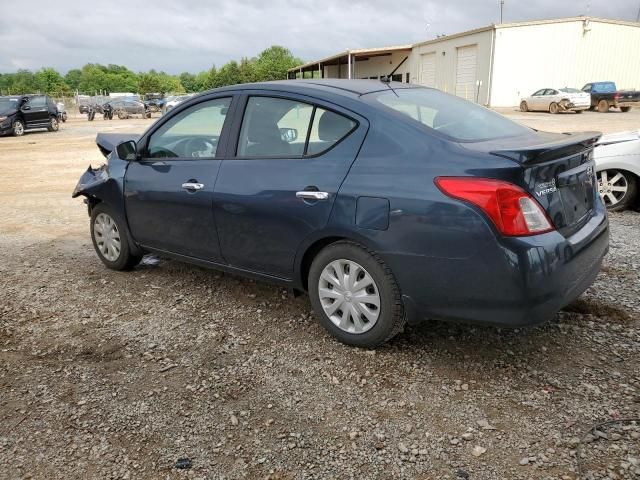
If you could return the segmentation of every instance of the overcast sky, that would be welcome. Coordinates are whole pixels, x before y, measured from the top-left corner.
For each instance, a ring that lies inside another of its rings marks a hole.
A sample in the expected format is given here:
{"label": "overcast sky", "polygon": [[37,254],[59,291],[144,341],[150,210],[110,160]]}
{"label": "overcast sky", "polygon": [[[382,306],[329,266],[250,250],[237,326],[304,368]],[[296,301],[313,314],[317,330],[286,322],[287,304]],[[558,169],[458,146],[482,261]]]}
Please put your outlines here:
{"label": "overcast sky", "polygon": [[[137,72],[154,68],[172,73],[187,71],[195,72],[245,56],[251,57],[273,44],[283,45],[305,60],[312,60],[347,49],[405,44],[432,38],[439,34],[450,34],[499,22],[499,0],[143,0],[112,0],[105,2],[78,0],[22,0],[0,10],[0,72],[10,72],[20,68],[37,69],[44,66],[52,66],[64,72],[89,62],[122,64]],[[586,15],[590,3],[590,15],[635,21],[640,0],[505,0],[504,22]]]}

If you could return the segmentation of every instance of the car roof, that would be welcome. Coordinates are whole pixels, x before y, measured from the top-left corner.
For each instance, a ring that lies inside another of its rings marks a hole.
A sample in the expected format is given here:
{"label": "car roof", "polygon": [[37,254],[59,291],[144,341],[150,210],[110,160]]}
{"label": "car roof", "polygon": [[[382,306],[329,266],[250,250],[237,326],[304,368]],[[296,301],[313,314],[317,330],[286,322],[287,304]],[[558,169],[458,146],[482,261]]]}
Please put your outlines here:
{"label": "car roof", "polygon": [[359,79],[306,79],[302,80],[285,80],[242,84],[223,87],[208,91],[212,92],[230,90],[249,90],[256,89],[279,90],[284,90],[295,93],[330,92],[339,95],[352,96],[358,96],[370,93],[389,89],[426,88],[417,85],[395,82],[386,83],[379,80]]}

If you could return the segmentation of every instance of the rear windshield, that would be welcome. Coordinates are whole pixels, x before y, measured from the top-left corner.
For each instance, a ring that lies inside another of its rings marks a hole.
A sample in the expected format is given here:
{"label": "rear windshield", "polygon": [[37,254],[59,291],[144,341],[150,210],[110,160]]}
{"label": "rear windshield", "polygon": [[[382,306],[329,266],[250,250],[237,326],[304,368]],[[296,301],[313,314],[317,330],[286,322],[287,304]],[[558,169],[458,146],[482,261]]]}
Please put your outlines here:
{"label": "rear windshield", "polygon": [[608,93],[615,92],[616,88],[615,83],[611,82],[599,82],[593,84],[592,91],[598,93]]}
{"label": "rear windshield", "polygon": [[530,132],[528,128],[514,122],[490,110],[455,96],[446,94],[436,89],[417,88],[413,89],[399,89],[376,92],[371,94],[379,102],[384,106],[406,115],[428,127],[457,141],[478,141],[515,136]]}

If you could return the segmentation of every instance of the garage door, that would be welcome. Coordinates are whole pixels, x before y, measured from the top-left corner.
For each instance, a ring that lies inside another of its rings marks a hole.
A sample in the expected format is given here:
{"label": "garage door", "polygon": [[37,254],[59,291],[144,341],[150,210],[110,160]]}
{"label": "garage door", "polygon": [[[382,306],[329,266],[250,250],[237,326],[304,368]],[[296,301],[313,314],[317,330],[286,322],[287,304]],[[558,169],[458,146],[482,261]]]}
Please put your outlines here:
{"label": "garage door", "polygon": [[464,98],[468,100],[474,100],[477,60],[477,45],[471,45],[457,48],[456,79],[456,95]]}
{"label": "garage door", "polygon": [[435,87],[435,64],[436,56],[435,51],[431,53],[423,54],[421,56],[421,62],[420,73],[421,71],[420,83],[425,86],[431,87]]}

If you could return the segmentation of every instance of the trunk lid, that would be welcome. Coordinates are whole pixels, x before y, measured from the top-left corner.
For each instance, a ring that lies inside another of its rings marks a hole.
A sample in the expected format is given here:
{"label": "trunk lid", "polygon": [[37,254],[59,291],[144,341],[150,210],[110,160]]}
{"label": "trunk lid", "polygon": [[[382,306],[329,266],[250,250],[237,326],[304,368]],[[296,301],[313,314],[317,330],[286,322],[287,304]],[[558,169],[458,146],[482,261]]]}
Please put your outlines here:
{"label": "trunk lid", "polygon": [[601,134],[599,132],[569,133],[561,134],[533,131],[527,135],[466,144],[465,148],[484,152],[512,160],[521,167],[515,177],[509,179],[524,188],[543,208],[557,230],[565,236],[570,236],[587,223],[595,214],[595,208],[598,197],[593,156],[593,149]]}

